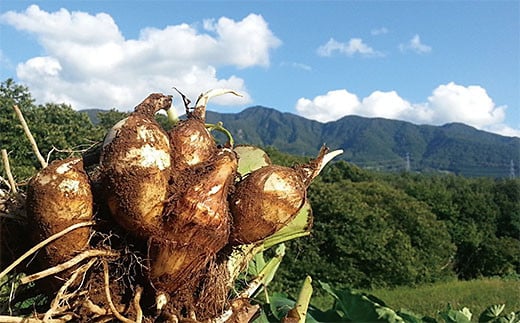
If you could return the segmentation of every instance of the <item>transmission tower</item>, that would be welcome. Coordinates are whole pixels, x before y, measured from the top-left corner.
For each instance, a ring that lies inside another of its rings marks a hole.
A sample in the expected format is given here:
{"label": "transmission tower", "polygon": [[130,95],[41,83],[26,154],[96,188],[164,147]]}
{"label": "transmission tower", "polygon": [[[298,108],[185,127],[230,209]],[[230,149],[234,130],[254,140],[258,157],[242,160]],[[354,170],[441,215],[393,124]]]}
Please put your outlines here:
{"label": "transmission tower", "polygon": [[408,152],[406,155],[405,171],[408,172],[410,172],[411,166],[410,160],[410,156]]}

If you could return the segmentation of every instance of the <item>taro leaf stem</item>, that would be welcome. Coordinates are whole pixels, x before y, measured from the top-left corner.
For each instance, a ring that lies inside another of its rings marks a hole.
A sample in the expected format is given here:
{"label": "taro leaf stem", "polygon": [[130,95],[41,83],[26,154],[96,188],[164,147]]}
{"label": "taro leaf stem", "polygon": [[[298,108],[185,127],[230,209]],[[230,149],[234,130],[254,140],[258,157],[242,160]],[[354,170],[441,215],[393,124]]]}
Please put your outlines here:
{"label": "taro leaf stem", "polygon": [[179,118],[177,112],[176,114],[175,107],[173,106],[166,111],[168,120],[174,127],[179,121]]}
{"label": "taro leaf stem", "polygon": [[247,288],[240,293],[240,296],[246,298],[250,298],[257,290],[263,286],[267,286],[272,280],[280,264],[285,253],[285,244],[280,244],[277,248],[275,252],[276,253],[274,257],[270,259],[264,267],[256,277],[248,284]]}
{"label": "taro leaf stem", "polygon": [[234,145],[234,140],[229,130],[228,130],[224,127],[223,126],[223,122],[219,122],[215,124],[205,124],[205,127],[209,130],[207,131],[212,131],[214,130],[219,131],[225,134],[228,140],[227,144],[231,147],[235,146]]}
{"label": "taro leaf stem", "polygon": [[299,315],[299,323],[303,323],[306,322],[307,311],[309,306],[310,301],[313,290],[311,283],[313,282],[310,276],[307,276],[304,281],[300,290],[297,301],[294,307]]}

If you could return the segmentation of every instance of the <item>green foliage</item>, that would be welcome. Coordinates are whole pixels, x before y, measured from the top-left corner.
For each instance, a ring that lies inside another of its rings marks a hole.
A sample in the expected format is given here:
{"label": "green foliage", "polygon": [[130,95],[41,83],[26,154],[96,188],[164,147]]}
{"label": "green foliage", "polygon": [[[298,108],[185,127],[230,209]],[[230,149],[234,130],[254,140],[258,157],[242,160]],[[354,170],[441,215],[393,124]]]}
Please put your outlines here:
{"label": "green foliage", "polygon": [[405,175],[400,177],[388,176],[387,180],[392,182],[395,187],[401,189],[417,199],[425,202],[441,221],[446,223],[451,238],[457,247],[457,252],[455,258],[455,269],[460,278],[469,279],[484,276],[490,276],[497,275],[502,276],[520,272],[519,258],[520,242],[520,181],[508,179],[495,180],[487,178],[470,179],[456,176],[439,176]]}
{"label": "green foliage", "polygon": [[425,204],[420,202],[382,182],[352,182],[348,180],[339,180],[335,182],[327,182],[318,179],[309,190],[309,196],[314,214],[314,226],[311,237],[300,239],[289,244],[287,260],[283,264],[277,279],[282,286],[296,288],[293,282],[295,277],[301,279],[306,273],[317,279],[341,286],[372,287],[381,286],[411,285],[434,281],[452,275],[451,271],[444,266],[454,254],[455,250],[444,223],[438,221]]}
{"label": "green foliage", "polygon": [[[43,156],[49,157],[49,161],[70,155],[75,151],[84,149],[91,145],[102,137],[102,132],[92,124],[86,114],[76,112],[69,106],[62,104],[56,104],[34,105],[34,101],[26,87],[18,85],[13,80],[9,79],[0,85],[0,123],[2,130],[0,134],[0,147],[8,151],[12,169],[14,174],[19,181],[28,178],[40,167],[31,149],[29,142],[24,133],[19,121],[14,112],[12,105],[16,104],[22,112]],[[1,169],[3,174],[3,164]]]}
{"label": "green foliage", "polygon": [[125,118],[129,115],[129,113],[121,112],[114,109],[113,109],[106,111],[102,112],[98,112],[96,117],[98,122],[97,121],[97,126],[101,128],[105,133],[110,129],[119,121]]}

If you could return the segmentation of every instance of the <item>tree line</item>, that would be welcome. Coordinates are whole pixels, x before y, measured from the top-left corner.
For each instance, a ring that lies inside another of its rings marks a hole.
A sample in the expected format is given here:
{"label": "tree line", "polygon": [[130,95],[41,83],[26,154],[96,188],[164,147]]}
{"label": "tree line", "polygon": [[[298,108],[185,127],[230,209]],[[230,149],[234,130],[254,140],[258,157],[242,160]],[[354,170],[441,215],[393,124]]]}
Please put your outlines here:
{"label": "tree line", "polygon": [[[297,288],[297,283],[307,275],[335,286],[362,288],[379,288],[407,285],[411,286],[456,278],[467,279],[496,276],[518,278],[520,270],[520,179],[468,178],[449,174],[385,173],[364,170],[348,162],[340,161],[328,166],[308,190],[314,216],[313,230],[310,236],[288,243],[288,255],[282,264],[276,279],[278,286]],[[301,161],[270,150],[276,161],[290,164]]]}

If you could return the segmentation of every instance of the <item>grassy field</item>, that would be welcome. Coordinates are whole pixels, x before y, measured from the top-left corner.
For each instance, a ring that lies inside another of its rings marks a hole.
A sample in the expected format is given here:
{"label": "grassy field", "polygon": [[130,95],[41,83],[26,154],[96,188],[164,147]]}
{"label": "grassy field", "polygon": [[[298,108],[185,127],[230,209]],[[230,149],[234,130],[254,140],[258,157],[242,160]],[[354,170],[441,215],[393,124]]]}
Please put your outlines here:
{"label": "grassy field", "polygon": [[[473,315],[473,320],[477,321],[480,314],[486,307],[496,304],[506,304],[504,312],[520,311],[520,281],[516,280],[486,279],[480,279],[469,281],[458,281],[444,282],[420,286],[414,288],[410,287],[403,287],[392,289],[383,289],[364,291],[377,297],[384,301],[386,305],[395,310],[406,309],[420,315],[429,316],[438,319],[438,311],[446,309],[448,303],[455,309],[469,308]],[[330,306],[332,299],[315,299],[314,304],[318,307],[323,309]]]}
{"label": "grassy field", "polygon": [[480,279],[471,281],[453,281],[421,286],[416,288],[405,287],[388,290],[373,290],[369,292],[386,302],[388,306],[396,310],[401,308],[405,308],[418,314],[436,317],[437,312],[446,308],[447,304],[451,304],[452,308],[459,309],[466,307],[473,313],[475,320],[478,316],[487,306],[497,304],[506,304],[505,312],[520,311],[520,281],[495,279]]}

